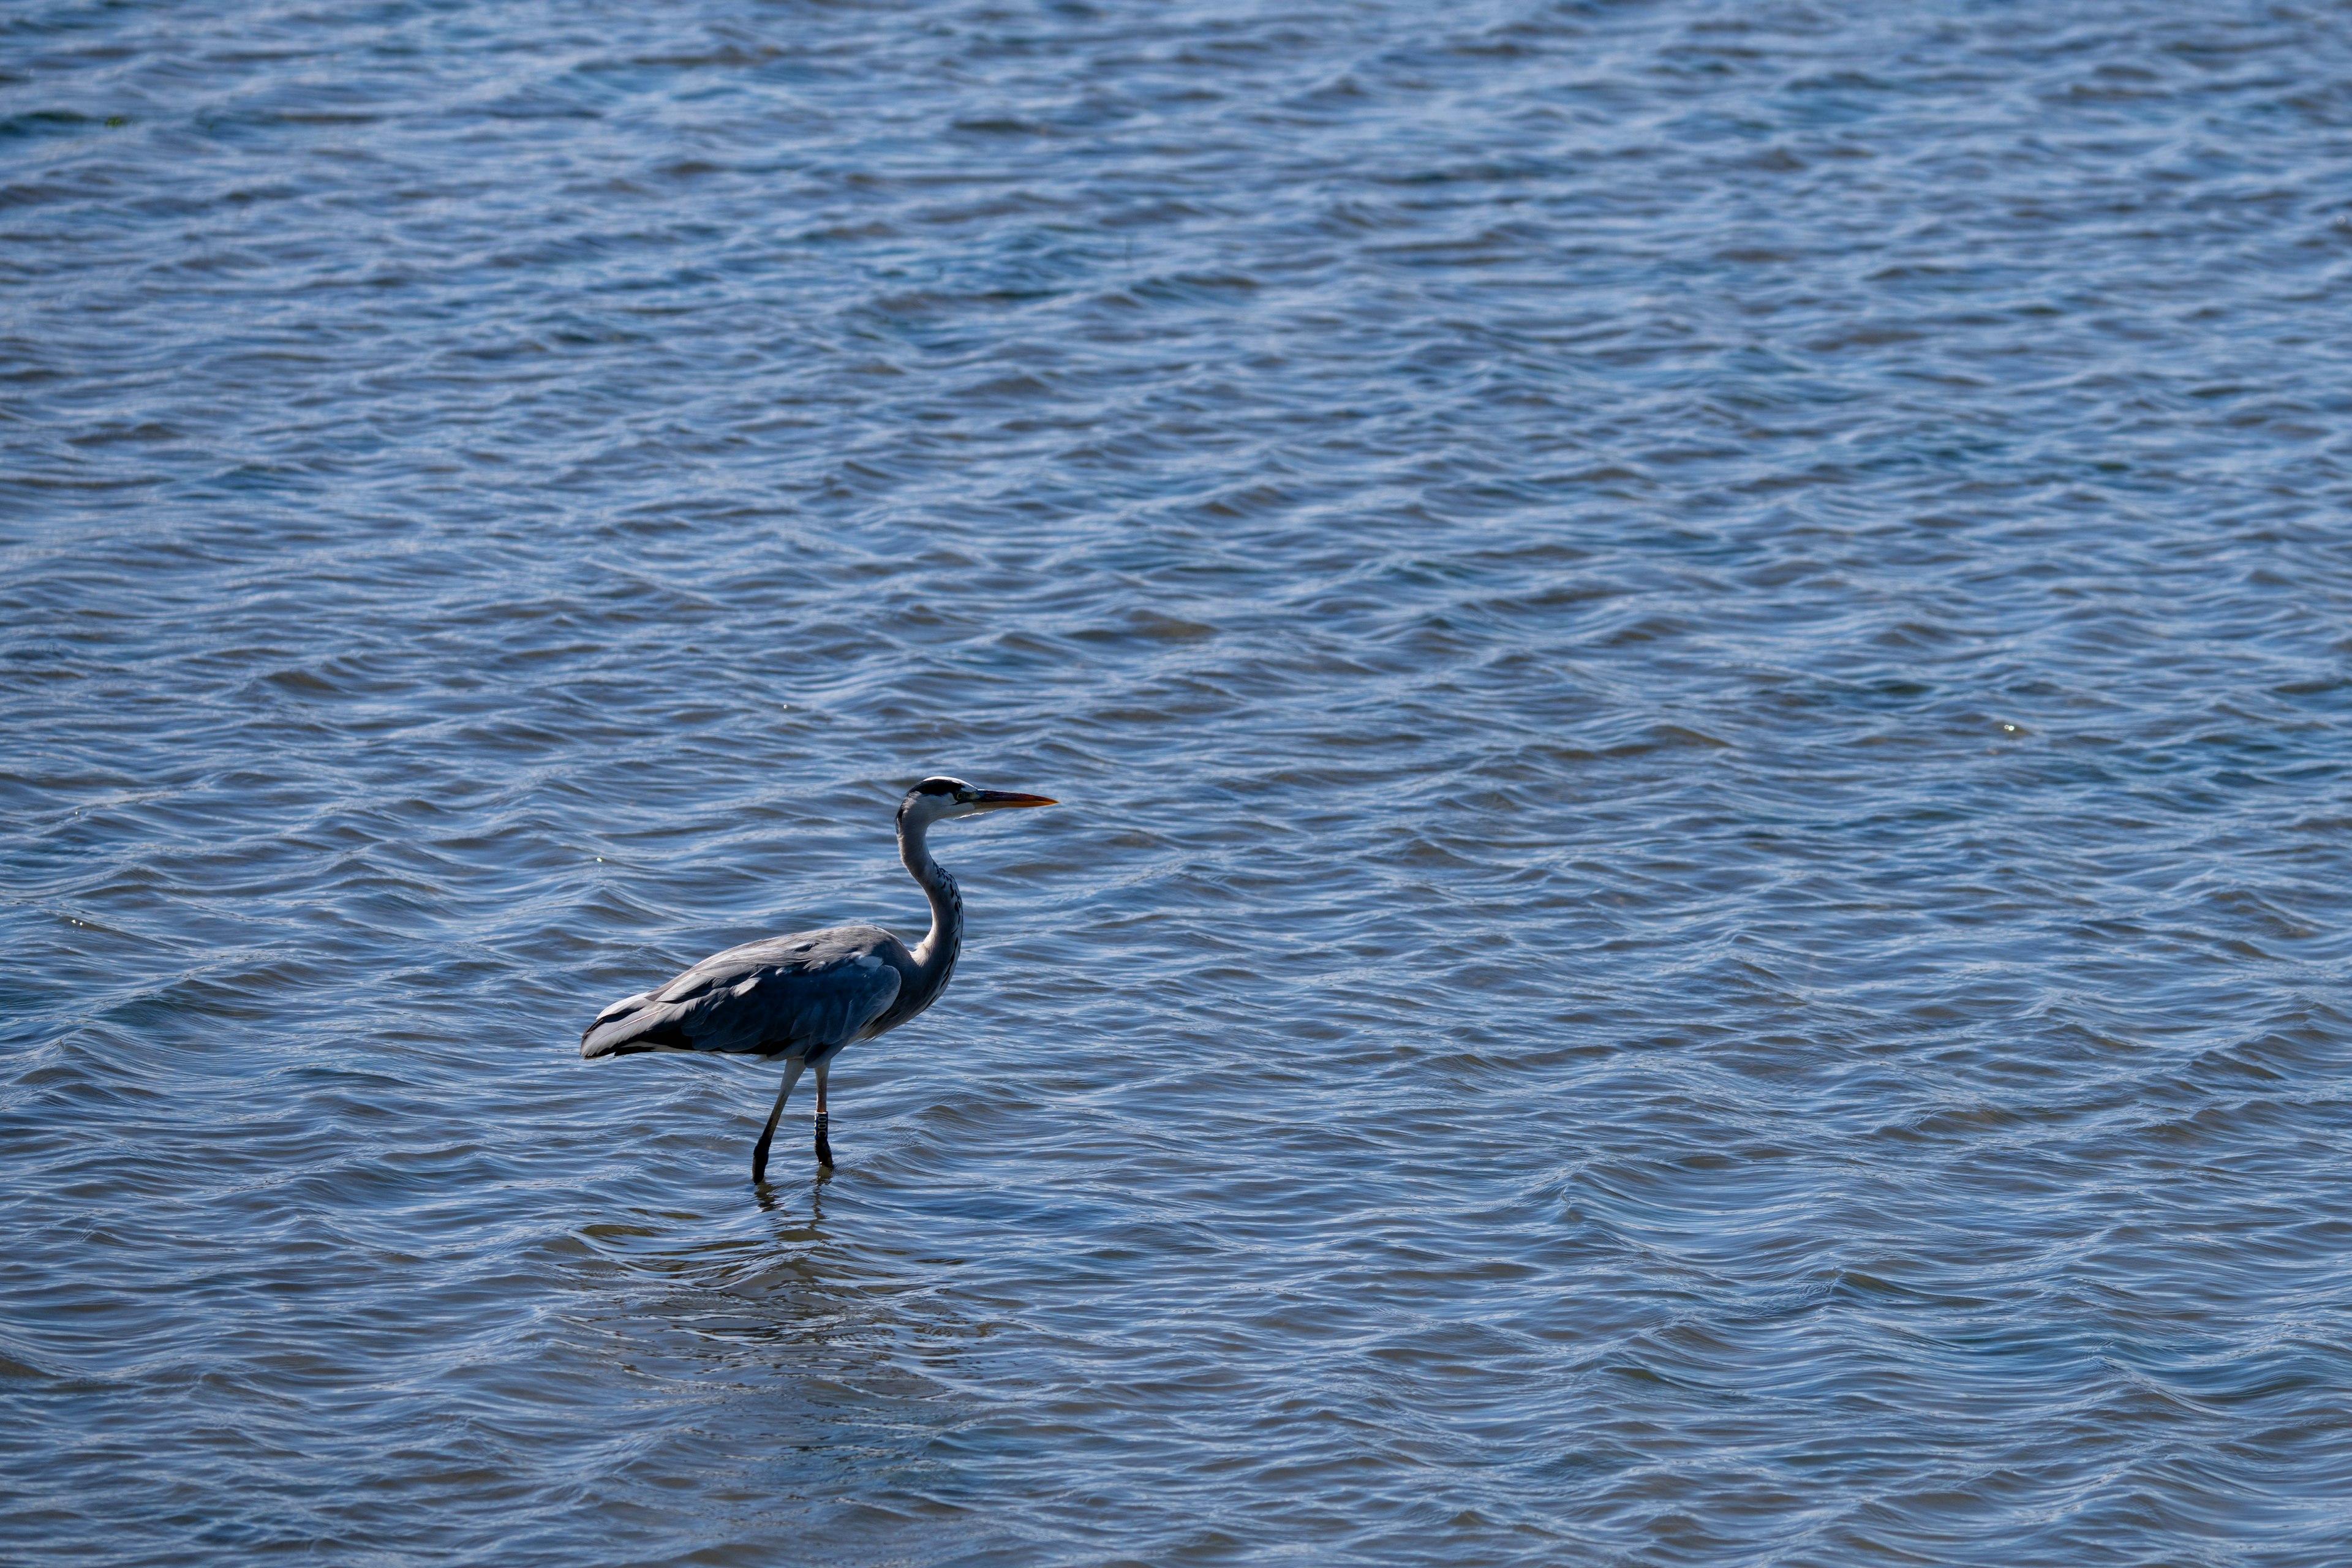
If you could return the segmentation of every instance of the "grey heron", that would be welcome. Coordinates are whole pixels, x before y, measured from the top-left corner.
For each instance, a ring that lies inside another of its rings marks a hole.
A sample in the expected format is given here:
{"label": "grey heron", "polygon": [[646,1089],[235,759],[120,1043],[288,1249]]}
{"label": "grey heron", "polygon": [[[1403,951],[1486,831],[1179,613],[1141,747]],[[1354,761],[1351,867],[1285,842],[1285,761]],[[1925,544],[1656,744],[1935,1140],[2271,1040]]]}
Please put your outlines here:
{"label": "grey heron", "polygon": [[959,955],[964,921],[958,885],[927,849],[927,830],[936,822],[1003,809],[1055,805],[1045,796],[980,789],[954,777],[931,776],[908,791],[897,812],[897,831],[902,862],[926,893],[932,912],[929,931],[914,950],[877,926],[852,925],[761,939],[709,956],[657,989],[621,998],[604,1008],[583,1033],[581,1055],[590,1059],[656,1051],[717,1052],[783,1060],[782,1084],[753,1152],[753,1180],[763,1181],[772,1138],[787,1099],[804,1068],[816,1074],[815,1156],[824,1167],[834,1164],[827,1137],[826,1082],[830,1063],[847,1045],[882,1034],[924,1011],[946,986]]}

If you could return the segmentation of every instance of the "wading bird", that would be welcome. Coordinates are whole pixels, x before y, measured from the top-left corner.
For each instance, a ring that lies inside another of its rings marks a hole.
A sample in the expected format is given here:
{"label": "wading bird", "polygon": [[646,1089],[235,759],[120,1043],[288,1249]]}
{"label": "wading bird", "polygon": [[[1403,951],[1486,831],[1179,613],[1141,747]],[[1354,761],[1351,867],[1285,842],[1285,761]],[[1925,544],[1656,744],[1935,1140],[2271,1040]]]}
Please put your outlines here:
{"label": "wading bird", "polygon": [[591,1058],[656,1051],[720,1052],[783,1061],[783,1082],[752,1154],[753,1181],[763,1181],[771,1142],[787,1098],[802,1071],[814,1068],[817,1085],[814,1150],[821,1165],[833,1165],[827,1136],[826,1081],[830,1062],[846,1045],[882,1034],[920,1013],[939,996],[953,971],[962,939],[962,910],[957,883],[929,855],[925,837],[932,823],[1002,809],[1055,805],[1046,797],[980,789],[956,778],[934,776],[908,791],[896,815],[901,859],[929,898],[932,917],[929,933],[912,952],[891,933],[872,926],[845,926],[760,940],[708,957],[659,989],[625,997],[604,1007],[583,1036],[582,1057]]}

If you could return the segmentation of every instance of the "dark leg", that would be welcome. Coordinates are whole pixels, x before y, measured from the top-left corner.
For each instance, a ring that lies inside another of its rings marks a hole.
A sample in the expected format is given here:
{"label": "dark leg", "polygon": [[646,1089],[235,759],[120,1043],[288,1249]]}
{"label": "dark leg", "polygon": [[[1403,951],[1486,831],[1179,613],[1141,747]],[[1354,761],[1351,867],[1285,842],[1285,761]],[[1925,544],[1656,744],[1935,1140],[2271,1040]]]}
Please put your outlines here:
{"label": "dark leg", "polygon": [[764,1181],[767,1163],[772,1140],[789,1093],[806,1065],[803,1058],[794,1058],[787,1060],[779,1093],[753,1152],[752,1171],[755,1183]]}
{"label": "dark leg", "polygon": [[822,1062],[816,1067],[817,1089],[817,1107],[815,1116],[815,1153],[820,1165],[832,1169],[834,1163],[827,1136],[828,1116],[826,1107],[827,1065]]}

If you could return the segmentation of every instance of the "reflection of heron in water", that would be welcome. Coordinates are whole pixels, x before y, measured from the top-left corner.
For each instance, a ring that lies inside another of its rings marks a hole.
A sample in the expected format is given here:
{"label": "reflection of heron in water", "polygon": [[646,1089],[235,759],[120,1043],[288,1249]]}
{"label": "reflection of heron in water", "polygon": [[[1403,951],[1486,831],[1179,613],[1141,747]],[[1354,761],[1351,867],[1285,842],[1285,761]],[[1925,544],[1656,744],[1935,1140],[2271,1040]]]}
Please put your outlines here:
{"label": "reflection of heron in water", "polygon": [[652,1051],[707,1051],[784,1059],[783,1082],[753,1153],[753,1180],[763,1180],[771,1142],[787,1097],[804,1068],[816,1073],[815,1154],[822,1165],[833,1164],[827,1136],[826,1082],[830,1061],[848,1044],[879,1035],[922,1012],[944,988],[959,955],[963,915],[957,884],[929,853],[925,837],[931,823],[1003,808],[1052,805],[1046,797],[979,789],[951,777],[931,777],[908,791],[896,815],[902,861],[928,895],[933,915],[929,931],[912,952],[889,932],[872,926],[847,926],[763,939],[709,956],[659,989],[628,996],[605,1006],[583,1036],[582,1056],[590,1058]]}

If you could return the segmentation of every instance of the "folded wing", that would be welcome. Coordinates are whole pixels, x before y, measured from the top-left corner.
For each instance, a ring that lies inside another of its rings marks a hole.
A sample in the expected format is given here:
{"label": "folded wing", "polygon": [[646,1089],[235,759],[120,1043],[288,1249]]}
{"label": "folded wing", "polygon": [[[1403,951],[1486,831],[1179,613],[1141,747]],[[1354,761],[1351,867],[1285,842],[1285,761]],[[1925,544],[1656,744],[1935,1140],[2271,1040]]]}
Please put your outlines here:
{"label": "folded wing", "polygon": [[704,959],[660,989],[624,998],[605,1007],[583,1034],[582,1056],[591,1058],[647,1051],[685,1050],[819,1058],[856,1038],[886,1011],[900,988],[900,973],[887,950],[896,940],[876,928],[852,927],[761,940]]}

